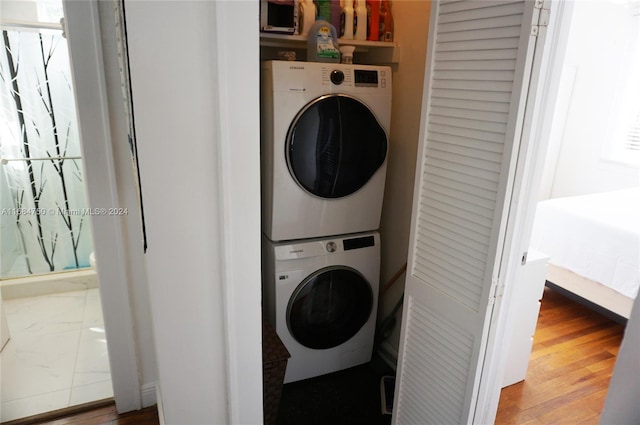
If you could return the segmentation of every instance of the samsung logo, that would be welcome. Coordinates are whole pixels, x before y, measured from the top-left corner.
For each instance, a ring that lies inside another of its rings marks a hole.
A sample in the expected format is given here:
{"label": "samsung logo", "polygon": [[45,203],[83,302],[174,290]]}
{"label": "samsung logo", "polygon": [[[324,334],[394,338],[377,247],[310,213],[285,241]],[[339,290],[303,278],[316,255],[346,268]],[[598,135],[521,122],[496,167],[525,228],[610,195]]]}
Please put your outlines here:
{"label": "samsung logo", "polygon": [[305,69],[304,66],[290,66],[290,69],[295,70],[303,70]]}
{"label": "samsung logo", "polygon": [[305,251],[303,249],[299,249],[297,250],[291,250],[290,253],[291,254],[301,253]]}

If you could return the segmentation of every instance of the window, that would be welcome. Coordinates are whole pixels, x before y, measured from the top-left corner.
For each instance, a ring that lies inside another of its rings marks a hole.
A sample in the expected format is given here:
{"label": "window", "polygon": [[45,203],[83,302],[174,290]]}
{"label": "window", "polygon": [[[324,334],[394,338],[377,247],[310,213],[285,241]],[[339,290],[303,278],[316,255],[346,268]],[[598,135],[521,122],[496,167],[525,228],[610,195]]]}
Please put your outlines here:
{"label": "window", "polygon": [[621,2],[630,16],[629,35],[629,55],[627,59],[628,71],[625,78],[619,86],[621,101],[614,132],[614,142],[610,154],[612,160],[640,166],[640,2],[633,0]]}

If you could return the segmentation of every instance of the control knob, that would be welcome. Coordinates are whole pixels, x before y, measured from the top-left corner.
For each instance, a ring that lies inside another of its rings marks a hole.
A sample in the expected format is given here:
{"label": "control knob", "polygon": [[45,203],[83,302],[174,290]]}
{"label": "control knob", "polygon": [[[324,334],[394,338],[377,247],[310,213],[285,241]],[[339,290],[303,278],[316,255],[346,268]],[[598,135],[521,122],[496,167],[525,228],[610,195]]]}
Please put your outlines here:
{"label": "control knob", "polygon": [[330,75],[330,79],[333,84],[338,85],[342,84],[342,81],[343,83],[345,77],[343,71],[339,70],[333,70]]}

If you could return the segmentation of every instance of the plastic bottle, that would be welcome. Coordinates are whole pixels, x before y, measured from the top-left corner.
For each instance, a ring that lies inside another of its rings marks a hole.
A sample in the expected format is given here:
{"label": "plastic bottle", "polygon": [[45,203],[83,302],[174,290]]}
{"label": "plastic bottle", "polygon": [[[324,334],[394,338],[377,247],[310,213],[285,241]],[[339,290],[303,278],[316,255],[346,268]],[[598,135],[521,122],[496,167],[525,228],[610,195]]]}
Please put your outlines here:
{"label": "plastic bottle", "polygon": [[302,15],[301,26],[300,34],[304,36],[308,35],[310,29],[313,25],[316,20],[316,7],[313,0],[300,0],[300,11]]}
{"label": "plastic bottle", "polygon": [[379,40],[389,42],[393,41],[394,24],[391,9],[390,0],[382,0],[380,12],[380,29]]}
{"label": "plastic bottle", "polygon": [[345,46],[340,46],[341,58],[341,63],[346,64],[352,64],[353,62],[353,53],[355,49],[355,46],[343,45]]}
{"label": "plastic bottle", "polygon": [[366,40],[367,34],[367,10],[365,0],[356,0],[355,13],[356,20],[355,21],[356,23],[354,31],[354,39],[359,40]]}
{"label": "plastic bottle", "polygon": [[340,28],[341,22],[341,14],[342,10],[340,2],[340,0],[331,0],[331,23],[337,30]]}
{"label": "plastic bottle", "polygon": [[317,10],[317,20],[324,20],[332,24],[336,29],[340,27],[340,19],[341,9],[340,5],[339,0],[316,0]]}
{"label": "plastic bottle", "polygon": [[343,9],[342,13],[341,38],[347,40],[354,39],[354,15],[353,0],[341,0],[341,5]]}
{"label": "plastic bottle", "polygon": [[324,62],[340,62],[340,54],[337,33],[335,27],[329,23],[323,20],[317,20],[309,30],[307,42],[307,61]]}
{"label": "plastic bottle", "polygon": [[368,29],[367,40],[374,41],[379,41],[380,12],[381,4],[380,0],[366,0],[367,7],[368,11]]}

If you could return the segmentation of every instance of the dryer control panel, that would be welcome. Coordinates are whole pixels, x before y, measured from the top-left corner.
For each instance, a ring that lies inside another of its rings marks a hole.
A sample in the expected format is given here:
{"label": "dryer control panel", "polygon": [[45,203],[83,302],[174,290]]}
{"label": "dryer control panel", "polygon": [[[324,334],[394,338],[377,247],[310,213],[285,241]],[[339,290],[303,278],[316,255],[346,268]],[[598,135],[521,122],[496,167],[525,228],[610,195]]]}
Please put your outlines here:
{"label": "dryer control panel", "polygon": [[360,237],[355,238],[345,239],[343,241],[344,251],[363,248],[373,246],[375,245],[375,239],[373,235],[368,236]]}
{"label": "dryer control panel", "polygon": [[374,70],[370,70],[354,69],[354,78],[356,86],[369,87],[378,87],[378,71]]}

